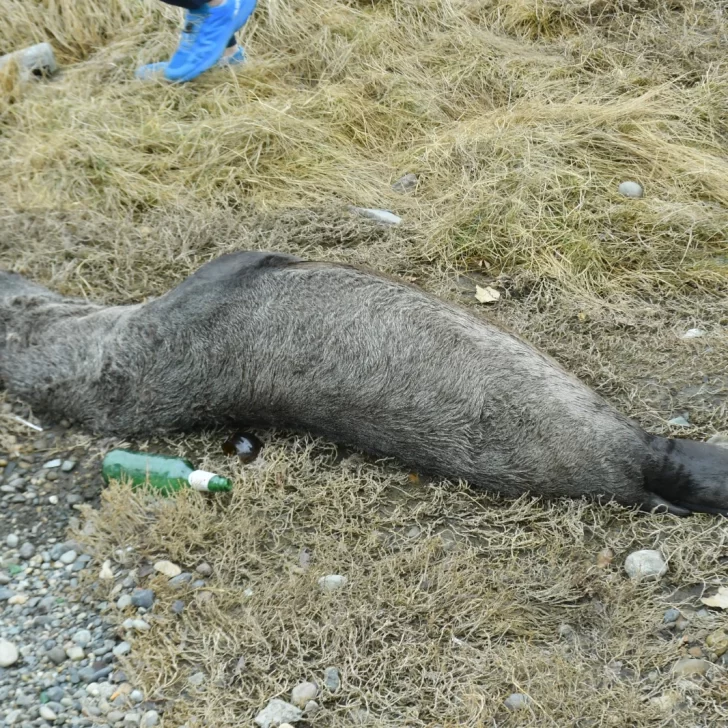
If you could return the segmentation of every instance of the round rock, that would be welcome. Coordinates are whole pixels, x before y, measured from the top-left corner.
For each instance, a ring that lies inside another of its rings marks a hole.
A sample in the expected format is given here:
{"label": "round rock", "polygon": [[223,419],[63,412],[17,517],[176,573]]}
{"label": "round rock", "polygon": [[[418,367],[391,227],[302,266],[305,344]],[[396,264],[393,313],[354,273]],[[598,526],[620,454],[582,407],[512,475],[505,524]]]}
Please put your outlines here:
{"label": "round rock", "polygon": [[693,675],[704,675],[711,666],[711,663],[703,659],[687,658],[682,658],[675,663],[672,671],[677,675],[685,677]]}
{"label": "round rock", "polygon": [[324,591],[329,592],[338,590],[344,587],[348,582],[348,577],[341,575],[333,574],[322,577],[318,580],[318,584],[321,590]]}
{"label": "round rock", "polygon": [[336,667],[326,667],[324,674],[324,683],[327,689],[332,692],[336,692],[340,688],[341,682],[339,671]]}
{"label": "round rock", "polygon": [[528,707],[530,700],[527,695],[519,693],[513,693],[504,701],[504,705],[508,710],[515,711]]}
{"label": "round rock", "polygon": [[660,552],[653,550],[640,550],[630,554],[625,561],[625,570],[631,579],[656,579],[661,577],[667,572],[668,568],[666,563]]}
{"label": "round rock", "polygon": [[182,570],[179,566],[168,560],[159,560],[154,565],[154,569],[158,572],[170,578],[180,575]]}
{"label": "round rock", "polygon": [[623,196],[631,198],[642,198],[644,193],[643,187],[639,183],[632,181],[625,181],[619,184],[618,190]]}
{"label": "round rock", "polygon": [[5,668],[13,665],[19,660],[19,654],[18,650],[14,644],[6,640],[0,640],[0,667]]}
{"label": "round rock", "polygon": [[318,694],[318,686],[312,682],[302,682],[294,687],[291,694],[291,703],[301,708],[305,707],[308,702],[314,700]]}

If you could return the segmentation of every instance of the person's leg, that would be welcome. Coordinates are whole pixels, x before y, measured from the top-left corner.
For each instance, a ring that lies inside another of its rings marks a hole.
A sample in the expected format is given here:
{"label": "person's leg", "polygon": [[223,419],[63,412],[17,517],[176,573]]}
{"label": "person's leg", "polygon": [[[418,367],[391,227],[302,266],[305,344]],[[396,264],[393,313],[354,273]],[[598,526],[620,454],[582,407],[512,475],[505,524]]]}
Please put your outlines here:
{"label": "person's leg", "polygon": [[[165,71],[166,79],[174,81],[187,81],[196,77],[220,61],[224,54],[226,47],[230,48],[231,37],[245,24],[255,8],[256,0],[209,0],[205,9],[206,14],[195,40],[194,52],[189,56],[190,62],[184,67]],[[231,56],[236,53],[232,50]]]}
{"label": "person's leg", "polygon": [[[185,24],[183,28],[177,50],[169,61],[151,63],[138,68],[135,75],[141,80],[155,78],[164,73],[171,67],[172,72],[189,61],[189,55],[194,47],[195,38],[204,15],[204,7],[208,0],[162,0],[163,3],[183,8],[188,11],[185,15]],[[245,59],[242,49],[238,48],[237,41],[233,33],[230,38],[220,63],[224,65],[231,65],[242,63]]]}

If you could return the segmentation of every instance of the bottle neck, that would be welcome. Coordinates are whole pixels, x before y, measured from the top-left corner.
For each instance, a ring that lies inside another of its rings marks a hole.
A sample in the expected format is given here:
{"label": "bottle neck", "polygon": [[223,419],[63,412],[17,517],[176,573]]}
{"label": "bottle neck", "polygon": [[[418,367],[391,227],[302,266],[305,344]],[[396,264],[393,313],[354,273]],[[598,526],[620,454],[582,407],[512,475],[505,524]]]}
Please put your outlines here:
{"label": "bottle neck", "polygon": [[231,482],[227,479],[210,472],[201,470],[194,470],[188,475],[187,480],[189,484],[193,489],[204,492],[218,492],[231,490],[232,486]]}

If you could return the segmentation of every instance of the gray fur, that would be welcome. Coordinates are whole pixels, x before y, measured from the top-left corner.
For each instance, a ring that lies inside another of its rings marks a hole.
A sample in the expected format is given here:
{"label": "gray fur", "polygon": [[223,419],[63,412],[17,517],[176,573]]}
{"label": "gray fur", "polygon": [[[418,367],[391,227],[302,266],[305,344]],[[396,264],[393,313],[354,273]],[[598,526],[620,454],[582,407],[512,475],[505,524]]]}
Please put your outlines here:
{"label": "gray fur", "polygon": [[728,451],[703,443],[669,440],[650,436],[546,356],[514,336],[412,286],[350,266],[308,262],[276,253],[240,252],[210,262],[166,295],[140,306],[108,307],[65,299],[11,274],[0,272],[0,379],[10,392],[51,415],[68,418],[97,433],[137,436],[234,424],[265,425],[313,433],[376,455],[391,456],[414,469],[513,496],[528,491],[546,496],[595,497],[650,508],[660,506],[676,512],[728,509]]}

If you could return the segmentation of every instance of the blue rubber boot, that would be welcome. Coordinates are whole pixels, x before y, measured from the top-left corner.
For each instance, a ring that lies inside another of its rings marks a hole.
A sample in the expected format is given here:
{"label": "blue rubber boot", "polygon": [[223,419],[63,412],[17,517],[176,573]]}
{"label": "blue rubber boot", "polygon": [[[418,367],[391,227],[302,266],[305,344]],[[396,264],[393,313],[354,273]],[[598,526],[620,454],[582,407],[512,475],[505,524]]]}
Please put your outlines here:
{"label": "blue rubber boot", "polygon": [[[149,80],[157,78],[163,75],[167,68],[170,62],[160,62],[148,64],[140,67],[135,74],[136,78],[140,80]],[[220,67],[227,67],[240,65],[245,62],[246,58],[244,50],[239,46],[233,55],[221,57],[216,65]]]}
{"label": "blue rubber boot", "polygon": [[229,40],[245,23],[255,8],[256,0],[226,0],[222,5],[215,7],[206,6],[206,14],[197,34],[193,51],[190,56],[190,61],[183,67],[177,71],[171,72],[168,68],[164,76],[169,80],[184,82],[195,78],[216,64],[221,58]]}

